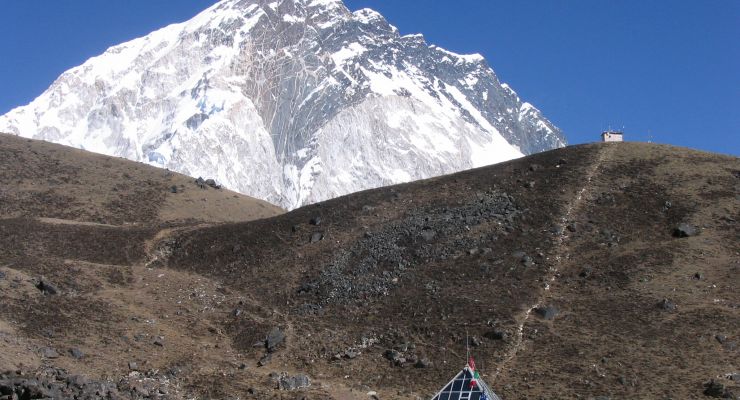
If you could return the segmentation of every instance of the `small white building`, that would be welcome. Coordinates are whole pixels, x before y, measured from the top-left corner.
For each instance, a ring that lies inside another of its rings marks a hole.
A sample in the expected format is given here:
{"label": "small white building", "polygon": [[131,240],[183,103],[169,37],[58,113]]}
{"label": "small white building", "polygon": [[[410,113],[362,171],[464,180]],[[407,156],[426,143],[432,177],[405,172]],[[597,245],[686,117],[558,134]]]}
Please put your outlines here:
{"label": "small white building", "polygon": [[601,133],[602,142],[622,142],[623,140],[623,132],[615,131],[606,131]]}

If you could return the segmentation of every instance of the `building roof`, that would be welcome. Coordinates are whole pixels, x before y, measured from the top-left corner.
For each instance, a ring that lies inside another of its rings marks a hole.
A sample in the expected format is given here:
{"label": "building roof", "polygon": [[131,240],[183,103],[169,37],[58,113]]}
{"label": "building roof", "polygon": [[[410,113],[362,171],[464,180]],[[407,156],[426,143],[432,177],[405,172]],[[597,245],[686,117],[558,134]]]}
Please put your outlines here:
{"label": "building roof", "polygon": [[[466,365],[449,383],[432,398],[432,400],[502,400],[499,396],[495,394],[479,376],[475,378],[475,370],[468,365]],[[471,383],[475,380],[475,384]]]}

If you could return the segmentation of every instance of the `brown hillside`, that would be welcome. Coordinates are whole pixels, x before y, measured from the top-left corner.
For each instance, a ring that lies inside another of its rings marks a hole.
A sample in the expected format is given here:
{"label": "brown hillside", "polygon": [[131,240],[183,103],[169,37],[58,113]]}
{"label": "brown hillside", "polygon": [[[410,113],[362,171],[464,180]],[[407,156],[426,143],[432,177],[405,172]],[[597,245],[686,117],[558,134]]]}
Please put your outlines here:
{"label": "brown hillside", "polygon": [[[129,228],[91,224],[71,226],[21,218],[0,221],[0,305],[0,369],[19,369],[24,378],[36,374],[64,396],[90,389],[93,384],[108,396],[188,398],[305,398],[366,399],[372,391],[381,399],[429,399],[465,362],[466,332],[484,379],[503,399],[681,399],[704,398],[705,383],[716,381],[709,393],[736,397],[738,373],[740,230],[740,159],[650,144],[616,143],[570,147],[454,175],[353,194],[270,218],[250,222],[171,230],[145,223]],[[311,387],[294,391],[277,389],[280,373],[308,375]],[[265,349],[265,336],[278,327],[287,337],[270,352]],[[675,229],[684,223],[696,228],[698,235],[677,238]],[[76,386],[65,383],[75,373],[96,381]],[[47,281],[55,287],[57,294],[41,291]],[[82,359],[71,356],[71,347],[84,352]]]}
{"label": "brown hillside", "polygon": [[283,213],[281,209],[268,203],[227,190],[201,189],[191,177],[119,158],[105,156],[47,142],[22,138],[7,134],[0,134],[0,180],[3,184],[0,190],[0,218],[42,218],[49,223],[64,223],[70,221],[117,225],[195,222],[228,222],[245,221],[269,217]]}

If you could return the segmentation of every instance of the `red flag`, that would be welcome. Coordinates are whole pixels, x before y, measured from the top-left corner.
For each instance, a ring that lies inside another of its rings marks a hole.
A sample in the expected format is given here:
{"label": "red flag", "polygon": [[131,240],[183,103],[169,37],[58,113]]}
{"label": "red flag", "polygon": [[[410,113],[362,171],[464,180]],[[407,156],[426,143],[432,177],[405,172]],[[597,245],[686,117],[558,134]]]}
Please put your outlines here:
{"label": "red flag", "polygon": [[468,363],[469,366],[471,370],[475,370],[475,364],[474,360],[472,356],[470,356]]}

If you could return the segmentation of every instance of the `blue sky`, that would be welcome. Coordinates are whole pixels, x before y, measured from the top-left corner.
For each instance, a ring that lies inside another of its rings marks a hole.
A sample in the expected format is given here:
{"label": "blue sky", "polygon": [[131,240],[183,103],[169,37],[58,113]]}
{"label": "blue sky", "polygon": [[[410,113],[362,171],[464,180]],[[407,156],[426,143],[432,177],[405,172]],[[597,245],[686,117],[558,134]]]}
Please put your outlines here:
{"label": "blue sky", "polygon": [[[479,53],[484,55],[501,80],[510,84],[524,100],[532,103],[565,132],[571,144],[596,140],[602,129],[624,127],[628,140],[661,142],[740,156],[740,1],[734,0],[556,0],[520,1],[479,0],[345,0],[351,10],[368,7],[380,12],[403,33],[423,33],[429,42],[459,53]],[[62,72],[120,42],[142,36],[169,23],[185,21],[212,4],[213,0],[75,0],[65,1],[27,0],[0,3],[0,114],[31,101],[54,81]]]}

